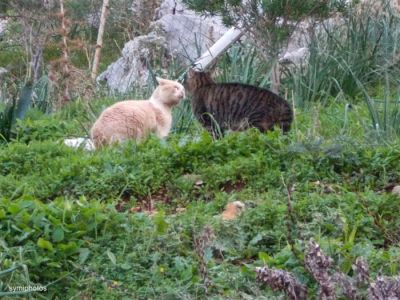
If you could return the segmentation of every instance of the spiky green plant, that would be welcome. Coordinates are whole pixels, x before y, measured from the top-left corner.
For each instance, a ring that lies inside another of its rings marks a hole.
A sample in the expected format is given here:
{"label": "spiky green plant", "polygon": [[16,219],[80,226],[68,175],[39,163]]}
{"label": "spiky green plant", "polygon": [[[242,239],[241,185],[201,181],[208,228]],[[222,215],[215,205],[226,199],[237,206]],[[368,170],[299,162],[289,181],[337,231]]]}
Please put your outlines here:
{"label": "spiky green plant", "polygon": [[19,119],[23,119],[30,108],[32,104],[33,89],[32,85],[28,81],[21,90],[18,102],[14,97],[11,102],[6,105],[3,111],[0,111],[0,142],[7,142],[11,140],[15,135],[14,131],[16,122]]}
{"label": "spiky green plant", "polygon": [[8,142],[11,139],[12,135],[12,129],[14,114],[14,112],[16,108],[16,104],[15,99],[12,103],[7,105],[3,111],[0,111],[0,143],[4,142]]}
{"label": "spiky green plant", "polygon": [[249,45],[242,46],[240,45],[236,45],[231,48],[222,58],[219,63],[215,74],[218,79],[223,82],[237,82],[249,84],[264,87],[268,87],[270,84],[270,79],[272,67],[272,64],[267,62],[259,55],[258,51]]}
{"label": "spiky green plant", "polygon": [[298,66],[299,85],[301,94],[306,101],[321,100],[328,96],[336,96],[340,93],[353,98],[361,94],[357,80],[366,85],[371,86],[380,83],[386,70],[391,74],[398,72],[398,44],[400,19],[396,17],[386,4],[382,4],[383,10],[379,15],[372,14],[368,6],[359,12],[356,8],[349,9],[348,13],[341,19],[334,21],[329,20],[321,23],[314,29],[309,46],[310,52],[309,66]]}

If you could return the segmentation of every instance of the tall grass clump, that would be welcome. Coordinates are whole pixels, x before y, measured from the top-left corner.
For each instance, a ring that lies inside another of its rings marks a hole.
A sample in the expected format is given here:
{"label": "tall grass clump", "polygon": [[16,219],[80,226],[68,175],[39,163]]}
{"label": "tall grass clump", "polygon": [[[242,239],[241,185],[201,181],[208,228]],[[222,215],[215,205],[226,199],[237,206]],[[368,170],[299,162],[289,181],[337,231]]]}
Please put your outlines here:
{"label": "tall grass clump", "polygon": [[399,55],[400,19],[387,0],[371,4],[359,4],[352,6],[341,16],[323,21],[314,26],[309,37],[309,63],[286,68],[286,78],[285,82],[293,93],[297,105],[302,106],[310,102],[320,102],[325,103],[334,99],[342,98],[351,99],[354,103],[361,99],[366,103],[370,116],[370,123],[369,128],[380,133],[391,134],[399,132],[399,96],[398,89]]}
{"label": "tall grass clump", "polygon": [[15,102],[14,100],[11,104],[7,104],[0,112],[0,144],[4,142],[6,142],[10,140],[12,136],[12,131],[13,117],[16,106]]}
{"label": "tall grass clump", "polygon": [[270,83],[271,75],[273,64],[267,61],[260,56],[258,51],[255,48],[247,46],[239,45],[231,48],[222,58],[218,65],[218,68],[216,72],[215,77],[222,82],[237,82],[254,85],[262,87],[269,87]]}
{"label": "tall grass clump", "polygon": [[16,137],[18,130],[18,120],[23,120],[32,109],[41,113],[50,113],[54,107],[50,95],[50,91],[49,82],[47,76],[43,76],[35,84],[30,81],[23,81],[11,83],[9,79],[4,80],[3,84],[0,88],[0,143],[9,141]]}

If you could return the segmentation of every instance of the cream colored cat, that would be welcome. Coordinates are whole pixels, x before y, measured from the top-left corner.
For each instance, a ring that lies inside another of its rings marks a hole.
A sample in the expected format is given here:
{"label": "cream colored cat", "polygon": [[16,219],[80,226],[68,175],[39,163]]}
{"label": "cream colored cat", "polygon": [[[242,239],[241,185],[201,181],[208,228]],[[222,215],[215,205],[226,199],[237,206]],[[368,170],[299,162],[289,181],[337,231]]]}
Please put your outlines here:
{"label": "cream colored cat", "polygon": [[183,86],[179,82],[157,78],[159,85],[154,91],[149,100],[130,100],[118,102],[104,110],[94,124],[91,130],[91,138],[97,148],[104,145],[123,141],[129,139],[139,141],[146,137],[151,133],[153,133],[162,138],[167,136],[171,128],[172,122],[172,115],[171,111],[172,107],[178,104],[185,96],[185,91]]}

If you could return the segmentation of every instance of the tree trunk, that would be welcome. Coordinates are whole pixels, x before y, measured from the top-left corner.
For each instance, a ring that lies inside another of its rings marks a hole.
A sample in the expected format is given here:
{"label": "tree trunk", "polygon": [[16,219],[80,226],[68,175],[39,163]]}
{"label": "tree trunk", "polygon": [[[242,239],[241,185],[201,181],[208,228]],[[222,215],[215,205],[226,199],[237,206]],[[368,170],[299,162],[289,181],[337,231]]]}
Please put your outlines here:
{"label": "tree trunk", "polygon": [[64,79],[66,79],[64,83],[64,91],[63,102],[67,102],[70,100],[69,83],[68,76],[70,75],[69,62],[68,46],[67,39],[67,31],[68,33],[65,17],[64,5],[63,0],[60,0],[60,4],[61,22],[61,32],[63,43],[62,49],[63,55],[63,64],[62,68],[63,68],[62,72]]}
{"label": "tree trunk", "polygon": [[103,3],[99,27],[97,40],[95,54],[94,56],[92,69],[91,76],[93,80],[95,80],[97,75],[99,63],[100,61],[101,50],[103,42],[103,37],[106,20],[108,14],[109,6],[109,0],[103,0]]}
{"label": "tree trunk", "polygon": [[279,94],[280,84],[281,86],[280,77],[280,65],[278,61],[277,61],[272,68],[271,81],[271,91],[277,94]]}

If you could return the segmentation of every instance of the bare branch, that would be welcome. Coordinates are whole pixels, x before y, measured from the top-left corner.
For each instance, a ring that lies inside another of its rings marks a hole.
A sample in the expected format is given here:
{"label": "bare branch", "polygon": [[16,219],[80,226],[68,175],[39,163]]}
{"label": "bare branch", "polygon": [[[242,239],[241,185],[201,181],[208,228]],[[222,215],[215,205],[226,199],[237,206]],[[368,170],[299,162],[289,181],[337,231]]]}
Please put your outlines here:
{"label": "bare branch", "polygon": [[98,34],[96,48],[93,63],[91,75],[92,79],[95,80],[97,75],[101,52],[102,47],[103,43],[103,37],[105,26],[106,21],[109,9],[109,0],[103,0],[102,13],[101,12],[99,31],[98,29]]}

